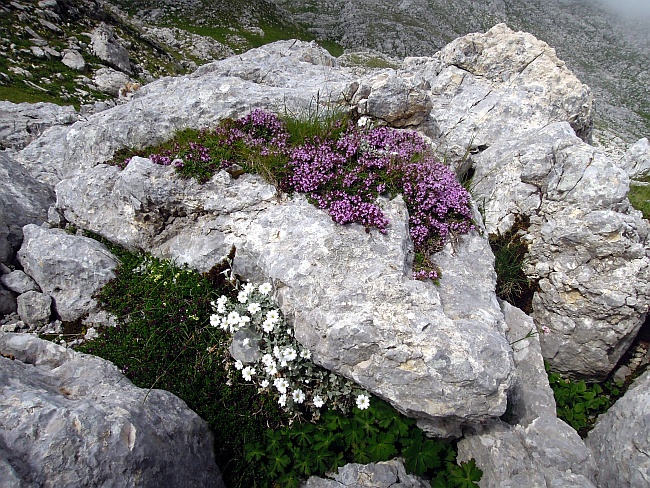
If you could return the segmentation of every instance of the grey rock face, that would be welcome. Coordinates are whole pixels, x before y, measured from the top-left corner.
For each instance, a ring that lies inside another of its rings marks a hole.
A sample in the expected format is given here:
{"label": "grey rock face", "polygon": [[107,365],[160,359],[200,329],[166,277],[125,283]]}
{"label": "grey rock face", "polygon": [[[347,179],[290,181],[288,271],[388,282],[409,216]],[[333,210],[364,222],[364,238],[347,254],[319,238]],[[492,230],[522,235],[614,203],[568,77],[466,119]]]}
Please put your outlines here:
{"label": "grey rock face", "polygon": [[23,167],[19,164],[6,152],[0,152],[0,179],[3,183],[3,187],[0,193],[0,263],[9,262],[20,247],[23,237],[22,226],[32,223],[39,224],[47,220],[47,210],[54,202],[53,191],[45,185],[37,181],[27,173]]}
{"label": "grey rock face", "polygon": [[206,423],[190,410],[182,400],[165,391],[141,389],[134,386],[109,362],[96,357],[77,353],[30,335],[0,333],[0,353],[15,356],[15,361],[0,356],[0,447],[0,473],[10,473],[7,479],[22,487],[33,486],[71,488],[75,486],[120,487],[180,486],[191,488],[206,487],[224,488],[219,470],[214,461],[212,445],[213,439]]}
{"label": "grey rock face", "polygon": [[110,25],[102,24],[93,30],[90,45],[92,52],[105,62],[126,73],[131,73],[129,54],[125,47],[121,45]]}
{"label": "grey rock face", "polygon": [[120,89],[126,84],[130,82],[130,78],[124,73],[108,68],[101,68],[94,73],[93,81],[100,91],[111,95],[117,97]]}
{"label": "grey rock face", "polygon": [[647,487],[650,483],[650,423],[650,371],[646,371],[643,375],[636,379],[632,387],[603,415],[598,420],[597,424],[589,434],[586,441],[588,447],[592,450],[598,469],[596,476],[599,487],[606,488],[624,487],[637,488]]}
{"label": "grey rock face", "polygon": [[0,281],[4,286],[10,290],[20,294],[30,291],[38,291],[38,285],[30,277],[20,270],[15,270],[10,273],[0,276]]}
{"label": "grey rock face", "polygon": [[17,301],[17,309],[20,319],[31,328],[35,328],[47,324],[51,314],[52,298],[48,295],[43,294],[35,291],[29,291],[18,296]]}
{"label": "grey rock face", "polygon": [[555,51],[547,44],[526,33],[512,31],[502,23],[484,33],[470,34],[457,39],[429,58],[406,58],[403,65],[404,69],[419,72],[424,79],[430,83],[433,108],[427,130],[438,141],[438,152],[444,154],[453,161],[461,161],[470,152],[485,149],[504,136],[509,137],[527,130],[544,127],[550,123],[568,121],[581,138],[588,140],[591,133],[593,110],[593,98],[588,87],[580,82],[556,55]]}
{"label": "grey rock face", "polygon": [[115,276],[113,271],[118,261],[105,246],[92,239],[69,234],[59,229],[48,229],[28,224],[23,230],[25,238],[22,246],[18,254],[18,258],[27,274],[37,282],[43,292],[54,298],[54,308],[63,321],[73,321],[95,310],[97,304],[91,296]]}
{"label": "grey rock face", "polygon": [[338,472],[332,479],[328,479],[312,476],[301,487],[306,488],[429,488],[429,483],[412,475],[408,475],[401,461],[397,460],[392,460],[387,462],[372,463],[367,465],[352,463],[339,468]]}
{"label": "grey rock face", "polygon": [[[184,262],[199,270],[207,270],[236,245],[235,272],[253,281],[274,281],[283,312],[294,324],[297,339],[314,353],[315,362],[355,380],[410,415],[431,421],[429,430],[448,435],[458,432],[458,425],[438,425],[442,421],[472,422],[503,413],[512,366],[511,351],[503,336],[501,314],[493,294],[495,280],[490,251],[484,237],[467,236],[468,253],[448,251],[442,274],[449,270],[454,277],[458,296],[410,278],[411,244],[406,225],[406,209],[401,199],[381,203],[392,224],[387,234],[367,233],[359,225],[339,226],[329,216],[300,197],[278,203],[274,188],[255,176],[246,175],[234,180],[224,171],[203,185],[176,177],[173,168],[156,165],[145,159],[135,157],[124,171],[102,165],[57,184],[58,204],[68,220],[82,227],[98,231],[111,240],[132,248],[146,248],[158,255]],[[471,307],[460,306],[463,290],[482,290]]]}
{"label": "grey rock face", "polygon": [[5,315],[17,312],[17,307],[16,294],[6,289],[0,285],[0,314]]}
{"label": "grey rock face", "polygon": [[70,68],[78,71],[82,71],[86,68],[86,64],[84,59],[82,55],[76,50],[69,49],[63,51],[63,56],[61,60],[63,64]]}
{"label": "grey rock face", "polygon": [[647,175],[650,171],[650,143],[647,138],[642,138],[633,145],[630,148],[626,153],[620,165],[626,172],[630,178],[634,178]]}
{"label": "grey rock face", "polygon": [[486,226],[489,232],[508,230],[518,216],[529,216],[531,224],[526,237],[529,243],[527,276],[539,280],[539,289],[533,300],[533,316],[537,324],[551,327],[551,333],[542,337],[542,351],[554,369],[582,377],[601,378],[608,374],[626,350],[644,321],[650,300],[647,284],[650,277],[650,260],[646,254],[650,230],[648,225],[626,200],[630,179],[605,154],[579,140],[568,124],[555,124],[514,137],[504,138],[475,157],[474,197],[484,203]]}
{"label": "grey rock face", "polygon": [[480,483],[481,488],[558,487],[572,487],[595,488],[594,480],[595,464],[590,452],[574,430],[555,416],[555,402],[544,368],[538,336],[534,335],[521,341],[530,332],[536,330],[532,319],[519,310],[505,302],[501,302],[508,328],[507,337],[514,349],[515,372],[515,382],[509,394],[508,422],[493,420],[478,428],[465,432],[465,438],[458,443],[458,461],[466,461],[473,458],[484,473]]}
{"label": "grey rock face", "polygon": [[50,103],[40,102],[35,104],[27,103],[16,104],[6,101],[0,101],[0,147],[18,149],[22,148],[38,137],[49,127],[56,125],[68,125],[80,119],[73,106],[61,106]]}

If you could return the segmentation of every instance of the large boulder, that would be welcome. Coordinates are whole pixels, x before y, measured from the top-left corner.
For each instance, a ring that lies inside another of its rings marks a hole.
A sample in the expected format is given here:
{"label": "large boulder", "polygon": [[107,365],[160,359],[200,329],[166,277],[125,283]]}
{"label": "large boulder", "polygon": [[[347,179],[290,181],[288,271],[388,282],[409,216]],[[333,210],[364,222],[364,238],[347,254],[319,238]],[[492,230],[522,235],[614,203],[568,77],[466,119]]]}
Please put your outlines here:
{"label": "large boulder", "polygon": [[114,31],[109,25],[102,23],[93,30],[91,37],[90,48],[93,53],[103,61],[123,72],[129,74],[131,73],[131,67],[128,50],[121,44]]}
{"label": "large boulder", "polygon": [[592,451],[598,468],[596,479],[600,488],[616,488],[620,487],[639,488],[650,486],[650,408],[650,371],[646,371],[643,375],[636,379],[630,389],[603,415],[598,420],[597,424],[587,437],[587,445]]}
{"label": "large boulder", "polygon": [[590,451],[571,427],[556,417],[554,399],[544,367],[537,330],[531,318],[506,302],[501,302],[508,328],[507,336],[514,349],[515,373],[515,382],[509,394],[509,410],[502,420],[493,419],[479,427],[465,431],[465,438],[458,443],[458,460],[465,461],[474,458],[484,474],[479,484],[482,488],[527,488],[568,487],[595,488],[594,475],[596,468]]}
{"label": "large boulder", "polygon": [[21,149],[38,137],[49,127],[57,125],[69,125],[79,120],[79,115],[72,106],[61,106],[51,103],[40,102],[35,104],[29,103],[21,103],[17,104],[6,101],[0,101],[0,148]]}
{"label": "large boulder", "polygon": [[0,152],[0,179],[3,183],[2,191],[0,191],[0,263],[6,263],[11,261],[15,253],[19,249],[23,239],[22,227],[30,223],[39,224],[47,220],[47,210],[54,202],[54,194],[51,188],[44,184],[37,181],[19,164],[13,158],[8,152]]}
{"label": "large boulder", "polygon": [[548,326],[553,332],[542,337],[542,351],[554,369],[576,376],[598,379],[608,375],[630,345],[644,321],[650,302],[650,259],[646,253],[650,242],[650,226],[628,203],[629,177],[608,156],[578,139],[567,123],[558,123],[513,137],[503,138],[474,158],[475,169],[473,191],[476,199],[483,202],[487,232],[506,232],[518,218],[525,217],[531,221],[524,240],[529,244],[526,273],[540,284],[533,301],[533,316],[538,325]]}
{"label": "large boulder", "polygon": [[29,224],[23,230],[25,239],[17,256],[25,271],[39,286],[43,292],[53,298],[55,311],[63,321],[73,321],[83,317],[98,308],[92,295],[115,276],[113,271],[119,262],[104,245],[90,238],[69,234],[60,229],[51,229]]}
{"label": "large boulder", "polygon": [[629,148],[622,159],[620,164],[621,168],[626,171],[630,178],[635,178],[650,175],[650,143],[648,138],[642,138]]}
{"label": "large boulder", "polygon": [[101,165],[57,184],[58,206],[67,220],[128,247],[144,249],[206,272],[234,245],[237,250],[233,269],[248,280],[275,282],[282,310],[294,326],[297,339],[312,352],[317,363],[353,379],[407,414],[420,419],[424,428],[439,435],[458,434],[460,423],[471,423],[504,413],[512,366],[511,350],[502,333],[502,315],[494,295],[495,276],[492,256],[486,239],[475,232],[462,238],[458,247],[449,246],[440,256],[443,275],[441,287],[411,279],[412,244],[407,230],[407,211],[401,198],[380,202],[391,224],[386,235],[373,230],[367,234],[360,225],[341,226],[301,196],[278,201],[275,188],[256,176],[246,175],[234,180],[224,170],[202,185],[193,180],[178,179],[173,168],[157,165],[144,158],[133,158],[124,171]]}
{"label": "large boulder", "polygon": [[0,473],[2,486],[71,488],[79,486],[108,487],[122,487],[181,486],[191,488],[224,487],[213,453],[213,438],[206,423],[190,410],[184,402],[169,392],[137,388],[111,363],[96,357],[77,353],[31,335],[0,333]]}

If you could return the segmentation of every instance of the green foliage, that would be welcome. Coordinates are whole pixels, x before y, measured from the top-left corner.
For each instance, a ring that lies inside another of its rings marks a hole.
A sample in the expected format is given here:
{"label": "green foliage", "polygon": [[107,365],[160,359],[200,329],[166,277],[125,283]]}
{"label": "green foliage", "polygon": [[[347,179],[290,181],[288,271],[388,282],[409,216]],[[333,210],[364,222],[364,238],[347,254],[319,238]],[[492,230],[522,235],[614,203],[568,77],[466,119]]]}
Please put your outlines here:
{"label": "green foliage", "polygon": [[215,454],[227,486],[255,486],[258,481],[256,469],[244,459],[244,445],[248,442],[264,441],[267,427],[275,428],[288,420],[286,415],[271,398],[258,395],[257,390],[244,382],[229,369],[226,333],[209,326],[209,317],[212,312],[210,302],[215,295],[231,293],[226,282],[217,282],[220,275],[218,268],[205,275],[150,257],[132,253],[114,247],[110,250],[122,260],[114,279],[101,290],[98,299],[103,308],[116,315],[119,322],[116,327],[103,330],[99,338],[80,347],[81,351],[97,355],[113,362],[139,387],[165,389],[182,398],[188,406],[208,422],[215,436]]}
{"label": "green foliage", "polygon": [[521,238],[519,231],[527,227],[527,223],[518,221],[509,232],[503,234],[489,235],[489,242],[495,257],[495,269],[497,276],[496,294],[500,298],[516,306],[522,306],[521,302],[530,291],[533,285],[524,273],[523,269],[528,249],[526,244]]}
{"label": "green foliage", "polygon": [[650,176],[648,176],[638,181],[632,181],[630,185],[630,189],[628,197],[632,206],[636,209],[642,211],[644,219],[650,219],[650,185]]}
{"label": "green foliage", "polygon": [[554,393],[558,418],[559,417],[570,425],[584,438],[593,427],[598,416],[607,411],[612,404],[623,394],[623,383],[610,380],[600,383],[588,384],[583,380],[575,382],[564,378],[558,373],[550,371],[548,364],[546,365],[550,385]]}
{"label": "green foliage", "polygon": [[294,486],[292,481],[313,475],[321,476],[351,462],[363,464],[386,461],[398,456],[404,458],[407,471],[417,475],[433,478],[438,487],[475,487],[482,474],[473,461],[459,465],[455,464],[456,452],[452,444],[426,438],[413,419],[402,416],[386,403],[373,397],[370,407],[365,410],[356,409],[348,415],[333,411],[326,411],[317,424],[298,423],[278,430],[267,430],[265,442],[251,442],[246,445],[246,458],[251,462],[259,462],[261,470],[268,479],[276,480],[279,486]]}

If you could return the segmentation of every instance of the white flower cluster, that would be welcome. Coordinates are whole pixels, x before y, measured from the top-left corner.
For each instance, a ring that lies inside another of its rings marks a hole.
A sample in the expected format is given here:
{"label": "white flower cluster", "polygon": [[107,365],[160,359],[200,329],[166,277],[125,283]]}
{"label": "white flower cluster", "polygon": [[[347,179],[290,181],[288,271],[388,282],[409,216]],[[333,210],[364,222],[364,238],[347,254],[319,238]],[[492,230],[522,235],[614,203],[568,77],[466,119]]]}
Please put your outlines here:
{"label": "white flower cluster", "polygon": [[[238,293],[236,302],[223,295],[211,304],[215,313],[210,317],[210,324],[232,334],[242,329],[246,328],[262,339],[257,342],[261,350],[260,360],[254,365],[245,365],[236,360],[235,366],[245,381],[255,383],[264,392],[275,395],[280,406],[288,410],[292,409],[297,405],[303,405],[318,417],[318,409],[327,406],[345,411],[353,405],[363,410],[369,407],[369,396],[354,383],[317,366],[311,362],[311,352],[296,341],[292,330],[287,324],[272,299],[272,286],[268,282],[257,286],[249,283],[244,285]],[[250,340],[245,338],[246,346],[250,346]]]}

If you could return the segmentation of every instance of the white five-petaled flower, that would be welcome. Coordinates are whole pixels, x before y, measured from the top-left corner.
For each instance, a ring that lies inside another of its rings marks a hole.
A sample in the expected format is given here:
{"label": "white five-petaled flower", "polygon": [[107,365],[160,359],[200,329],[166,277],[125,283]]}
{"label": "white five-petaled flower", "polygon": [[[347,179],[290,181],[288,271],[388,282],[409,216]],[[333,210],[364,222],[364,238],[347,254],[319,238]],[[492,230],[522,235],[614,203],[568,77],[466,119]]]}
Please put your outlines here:
{"label": "white five-petaled flower", "polygon": [[247,309],[249,313],[253,314],[257,313],[261,311],[261,307],[259,303],[253,302],[252,302],[248,305]]}
{"label": "white five-petaled flower", "polygon": [[370,404],[368,395],[361,394],[357,396],[356,401],[356,405],[360,410],[364,410],[368,408]]}
{"label": "white five-petaled flower", "polygon": [[275,360],[274,360],[272,355],[268,353],[267,353],[262,356],[261,361],[263,364],[268,365],[275,364]]}
{"label": "white five-petaled flower", "polygon": [[228,315],[227,317],[227,321],[230,326],[232,326],[237,325],[240,321],[240,315],[235,311],[231,311]]}
{"label": "white five-petaled flower", "polygon": [[210,325],[213,327],[217,327],[221,325],[221,318],[219,315],[215,314],[214,314],[210,316]]}
{"label": "white five-petaled flower", "polygon": [[242,342],[242,344],[244,347],[248,347],[250,344],[250,338],[245,338]]}
{"label": "white five-petaled flower", "polygon": [[283,407],[286,405],[287,395],[285,394],[281,394],[278,400],[279,405]]}
{"label": "white five-petaled flower", "polygon": [[275,324],[276,323],[278,322],[280,318],[279,314],[277,310],[271,310],[267,312],[266,320]]}
{"label": "white five-petaled flower", "polygon": [[325,402],[323,400],[319,395],[315,395],[313,399],[313,403],[316,408],[319,408],[323,406]]}
{"label": "white five-petaled flower", "polygon": [[270,365],[265,366],[265,371],[268,375],[275,376],[273,375],[277,374],[277,367],[275,363]]}
{"label": "white five-petaled flower", "polygon": [[244,291],[240,291],[238,294],[238,301],[243,304],[244,303],[246,303],[248,299],[248,294]]}
{"label": "white five-petaled flower", "polygon": [[294,402],[299,404],[303,403],[305,399],[305,395],[303,391],[301,389],[297,389],[292,392],[292,395]]}
{"label": "white five-petaled flower", "polygon": [[267,282],[262,284],[261,284],[258,289],[260,294],[265,295],[266,295],[271,292],[272,288],[271,284]]}
{"label": "white five-petaled flower", "polygon": [[247,295],[254,291],[255,287],[256,286],[251,283],[247,283],[243,286],[243,290]]}
{"label": "white five-petaled flower", "polygon": [[242,377],[247,381],[251,381],[252,377],[255,373],[255,369],[252,367],[248,366],[242,369]]}
{"label": "white five-petaled flower", "polygon": [[265,379],[259,383],[262,388],[267,388],[269,385],[269,381],[266,379]]}
{"label": "white five-petaled flower", "polygon": [[243,364],[240,360],[236,360],[234,364],[236,369],[238,370],[242,370],[243,368]]}
{"label": "white five-petaled flower", "polygon": [[296,350],[295,349],[291,347],[286,347],[282,352],[283,359],[288,362],[293,361],[297,356]]}
{"label": "white five-petaled flower", "polygon": [[282,358],[282,354],[278,346],[274,346],[273,350],[273,354],[277,359],[281,359]]}
{"label": "white five-petaled flower", "polygon": [[310,359],[311,357],[311,352],[307,349],[302,349],[300,353],[300,357],[306,359]]}
{"label": "white five-petaled flower", "polygon": [[274,381],[274,385],[278,391],[282,394],[286,393],[287,389],[289,386],[289,384],[287,380],[283,378],[276,378]]}
{"label": "white five-petaled flower", "polygon": [[222,314],[226,312],[226,304],[228,300],[227,297],[222,295],[217,301],[217,312]]}
{"label": "white five-petaled flower", "polygon": [[265,333],[269,333],[272,332],[275,326],[274,322],[272,322],[267,319],[267,320],[264,321],[262,325],[262,328]]}

